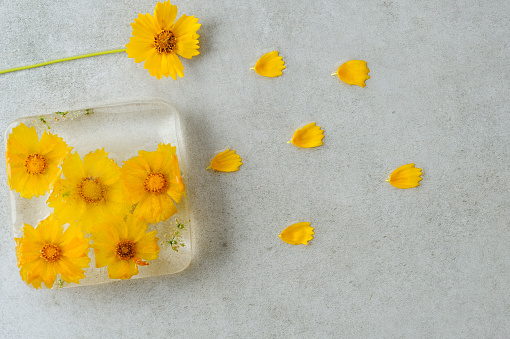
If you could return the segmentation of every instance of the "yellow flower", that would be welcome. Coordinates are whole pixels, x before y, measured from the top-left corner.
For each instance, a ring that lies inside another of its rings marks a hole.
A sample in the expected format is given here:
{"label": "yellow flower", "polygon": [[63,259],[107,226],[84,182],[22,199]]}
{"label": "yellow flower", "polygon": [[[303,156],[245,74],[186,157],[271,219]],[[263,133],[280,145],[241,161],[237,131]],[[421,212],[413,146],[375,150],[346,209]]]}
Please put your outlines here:
{"label": "yellow flower", "polygon": [[286,68],[286,66],[284,66],[284,62],[281,56],[278,56],[278,51],[274,51],[266,54],[261,57],[256,63],[255,67],[250,69],[254,69],[259,75],[269,77],[277,77],[282,75],[282,70]]}
{"label": "yellow flower", "polygon": [[422,172],[420,168],[415,168],[415,163],[404,165],[398,168],[391,173],[390,177],[385,181],[389,182],[392,186],[403,189],[411,188],[416,187],[420,185],[419,182],[424,178],[421,178]]}
{"label": "yellow flower", "polygon": [[298,147],[305,148],[309,148],[321,146],[323,144],[322,140],[324,137],[324,129],[322,131],[320,126],[316,126],[315,122],[305,125],[302,129],[298,128],[295,132],[291,141],[287,142],[293,144]]}
{"label": "yellow flower", "polygon": [[93,249],[94,247],[96,267],[103,267],[108,266],[107,268],[110,279],[129,279],[134,275],[139,273],[138,266],[145,266],[150,264],[142,260],[154,260],[158,258],[159,248],[157,244],[156,230],[147,233],[147,223],[144,221],[129,214],[126,220],[122,217],[118,216],[112,216],[106,219],[104,222],[93,227],[92,231]]}
{"label": "yellow flower", "polygon": [[179,203],[185,192],[185,186],[181,178],[178,161],[176,154],[176,148],[168,144],[159,144],[157,150],[153,152],[143,151],[139,151],[137,156],[125,161],[121,171],[122,179],[127,189],[126,194],[133,204],[137,204],[134,213],[137,217],[143,218],[150,223],[155,223],[166,220],[176,213],[177,209],[173,201]]}
{"label": "yellow flower", "polygon": [[23,234],[22,238],[15,238],[17,244],[16,250],[21,279],[36,288],[40,288],[42,282],[50,289],[53,285],[58,273],[65,282],[72,283],[79,283],[79,280],[85,278],[84,269],[89,266],[90,260],[88,256],[89,240],[85,238],[83,232],[75,225],[71,225],[64,232],[62,222],[59,222],[51,216],[39,222],[36,228],[24,223]]}
{"label": "yellow flower", "polygon": [[123,215],[129,211],[130,206],[124,195],[124,188],[120,176],[120,167],[112,160],[108,158],[108,153],[103,149],[99,149],[86,155],[82,161],[78,153],[69,154],[63,162],[62,167],[65,178],[57,181],[53,190],[48,199],[48,205],[54,208],[54,214],[57,219],[72,223],[77,221],[83,231],[90,233],[91,226],[110,214],[116,214]]}
{"label": "yellow flower", "polygon": [[217,171],[226,172],[231,172],[238,171],[240,166],[242,165],[242,161],[239,155],[235,153],[235,150],[231,150],[230,151],[228,147],[226,150],[217,154],[212,160],[209,167],[207,169],[211,168]]}
{"label": "yellow flower", "polygon": [[293,245],[297,245],[302,244],[306,245],[309,241],[313,239],[313,233],[314,228],[311,227],[309,222],[299,222],[288,227],[283,230],[279,236],[285,242]]}
{"label": "yellow flower", "polygon": [[37,197],[44,194],[49,191],[61,173],[59,166],[64,158],[71,149],[60,137],[45,131],[40,140],[34,127],[29,128],[22,122],[19,126],[15,127],[9,135],[7,142],[6,159],[8,182],[9,187],[20,193],[21,197],[30,199],[34,196]]}
{"label": "yellow flower", "polygon": [[148,12],[144,15],[140,14],[134,19],[134,23],[130,23],[133,29],[131,40],[126,46],[129,58],[134,58],[136,63],[145,61],[144,68],[148,70],[151,75],[160,79],[164,76],[171,76],[175,81],[178,77],[183,77],[183,72],[184,68],[177,54],[188,59],[199,54],[198,40],[199,36],[196,32],[200,28],[201,24],[197,24],[199,19],[192,16],[182,15],[174,24],[177,14],[177,6],[171,4],[170,1],[157,3],[153,17]]}
{"label": "yellow flower", "polygon": [[360,60],[352,60],[343,64],[338,68],[337,73],[333,73],[332,75],[336,75],[344,82],[350,85],[357,85],[365,88],[365,81],[371,77],[368,74],[370,71],[367,66],[367,62]]}

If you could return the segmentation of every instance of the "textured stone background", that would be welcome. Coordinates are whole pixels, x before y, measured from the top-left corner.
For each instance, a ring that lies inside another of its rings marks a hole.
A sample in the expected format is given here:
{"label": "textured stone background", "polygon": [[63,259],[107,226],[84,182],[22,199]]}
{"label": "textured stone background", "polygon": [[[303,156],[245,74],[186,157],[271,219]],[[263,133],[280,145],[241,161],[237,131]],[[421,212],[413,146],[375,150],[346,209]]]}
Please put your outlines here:
{"label": "textured stone background", "polygon": [[[195,258],[190,268],[177,275],[55,291],[33,291],[21,283],[16,265],[5,178],[5,163],[1,163],[1,197],[0,258],[2,265],[0,284],[0,338],[64,337],[291,338],[393,338],[397,337],[510,338],[510,223],[509,194],[510,123],[508,98],[510,87],[510,2],[503,0],[358,1],[302,1],[280,0],[230,1],[178,0],[179,12],[200,17],[200,56],[184,61],[185,77],[177,81],[153,79],[143,67],[122,54],[85,59],[0,76],[1,130],[18,117],[97,106],[111,103],[160,98],[173,103],[185,118],[190,164],[188,195],[193,206]],[[139,13],[153,12],[154,1],[0,1],[0,70],[70,56],[123,47],[131,35],[130,21]],[[341,63],[353,59],[367,60],[371,72],[365,88],[349,86],[330,76]],[[296,128],[314,120],[327,131],[324,146],[306,151],[286,144]],[[418,189],[398,190],[383,181],[393,169],[411,161],[424,169],[424,180]],[[245,163],[237,173],[223,174],[204,171],[214,153],[227,147],[236,148]],[[288,65],[281,78],[262,78],[249,69],[263,53],[278,49]],[[299,221],[310,221],[317,231],[309,246],[293,247],[282,242],[276,235],[286,226]]]}

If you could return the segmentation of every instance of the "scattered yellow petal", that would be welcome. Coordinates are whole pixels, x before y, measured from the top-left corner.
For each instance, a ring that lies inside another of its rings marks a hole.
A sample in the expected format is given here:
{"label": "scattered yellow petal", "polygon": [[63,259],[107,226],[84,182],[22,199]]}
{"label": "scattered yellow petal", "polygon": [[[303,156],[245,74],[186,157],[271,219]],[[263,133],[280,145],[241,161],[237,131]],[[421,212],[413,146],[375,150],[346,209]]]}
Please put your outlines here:
{"label": "scattered yellow petal", "polygon": [[278,55],[278,51],[274,51],[266,54],[261,57],[257,62],[254,68],[257,73],[262,76],[271,77],[277,77],[282,75],[282,70],[286,68],[282,57]]}
{"label": "scattered yellow petal", "polygon": [[283,230],[279,236],[284,242],[294,245],[302,244],[306,245],[308,241],[312,240],[314,232],[313,233],[314,228],[311,227],[309,222],[299,222],[288,227]]}
{"label": "scattered yellow petal", "polygon": [[414,163],[404,165],[398,168],[391,173],[390,177],[385,181],[389,182],[392,186],[403,189],[411,188],[416,187],[420,185],[419,182],[424,178],[421,178],[422,172],[421,168],[416,168]]}
{"label": "scattered yellow petal", "polygon": [[242,161],[239,155],[235,153],[235,150],[231,150],[230,151],[228,147],[226,151],[221,152],[215,156],[212,160],[210,165],[207,169],[211,168],[217,171],[225,172],[229,172],[238,171],[240,166],[242,165]]}
{"label": "scattered yellow petal", "polygon": [[316,126],[315,122],[306,125],[300,129],[299,127],[294,134],[292,140],[288,142],[293,144],[298,147],[307,148],[317,147],[323,144],[322,140],[324,137],[324,130],[322,130],[320,126]]}
{"label": "scattered yellow petal", "polygon": [[365,88],[365,81],[371,77],[368,74],[370,71],[367,66],[367,62],[362,60],[352,60],[343,64],[338,68],[337,73],[333,73],[332,75],[336,75],[344,82],[350,85],[357,85]]}

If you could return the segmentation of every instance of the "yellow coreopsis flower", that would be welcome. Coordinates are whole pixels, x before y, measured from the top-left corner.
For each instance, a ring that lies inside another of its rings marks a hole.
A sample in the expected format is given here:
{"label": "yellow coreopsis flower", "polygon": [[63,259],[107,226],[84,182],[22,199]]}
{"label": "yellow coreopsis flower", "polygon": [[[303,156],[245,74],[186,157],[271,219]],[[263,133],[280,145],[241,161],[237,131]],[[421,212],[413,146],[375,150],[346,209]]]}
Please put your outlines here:
{"label": "yellow coreopsis flower", "polygon": [[282,70],[286,68],[282,57],[278,55],[278,51],[273,51],[266,54],[259,58],[256,64],[253,68],[259,75],[267,77],[277,77],[282,75]]}
{"label": "yellow coreopsis flower", "polygon": [[279,236],[285,242],[293,245],[297,245],[302,244],[306,245],[309,241],[313,239],[313,233],[314,228],[311,227],[309,222],[299,222],[288,227],[283,230]]}
{"label": "yellow coreopsis flower", "polygon": [[185,192],[185,186],[181,178],[178,161],[176,153],[176,148],[168,144],[160,144],[155,152],[151,152],[140,150],[137,156],[125,161],[121,170],[123,183],[127,189],[126,194],[133,204],[137,204],[134,213],[137,217],[144,218],[147,222],[154,223],[166,220],[176,213],[177,209],[174,202],[179,203]]}
{"label": "yellow coreopsis flower", "polygon": [[176,80],[177,76],[182,77],[184,68],[178,56],[179,55],[185,58],[189,59],[199,54],[199,47],[198,42],[199,35],[195,34],[202,24],[198,24],[199,19],[192,16],[182,15],[174,24],[177,14],[177,6],[171,4],[169,0],[165,2],[158,2],[152,17],[149,13],[139,15],[131,25],[133,29],[132,36],[129,43],[126,46],[129,58],[134,58],[136,63],[145,61],[144,68],[148,70],[151,75],[161,80],[162,76],[169,76]]}
{"label": "yellow coreopsis flower", "polygon": [[6,160],[8,183],[9,187],[20,193],[21,197],[30,199],[34,196],[37,197],[44,194],[49,191],[61,173],[59,166],[71,148],[58,136],[45,131],[39,140],[35,127],[28,127],[22,123],[14,128],[7,139]]}
{"label": "yellow coreopsis flower", "polygon": [[352,60],[343,64],[338,68],[337,72],[331,75],[336,75],[344,82],[350,85],[357,85],[365,88],[365,81],[371,77],[368,74],[370,71],[367,66],[367,62],[362,60]]}
{"label": "yellow coreopsis flower", "polygon": [[124,195],[124,188],[120,176],[120,167],[112,160],[108,158],[108,153],[103,149],[99,149],[86,155],[82,161],[78,153],[69,154],[63,162],[62,167],[65,179],[58,180],[48,200],[48,205],[54,208],[54,214],[57,219],[72,223],[77,221],[83,231],[90,233],[91,226],[100,221],[106,216],[112,214],[123,215],[128,212],[131,206]]}
{"label": "yellow coreopsis flower", "polygon": [[421,168],[415,168],[415,163],[404,165],[398,168],[391,173],[390,177],[385,181],[389,182],[392,186],[403,189],[411,188],[416,187],[420,185],[419,182],[424,178],[421,178],[422,172]]}
{"label": "yellow coreopsis flower", "polygon": [[207,169],[211,168],[217,171],[226,172],[231,172],[238,171],[240,166],[242,165],[242,160],[240,156],[234,152],[236,151],[231,149],[230,151],[228,147],[227,150],[219,153],[212,159],[210,165]]}
{"label": "yellow coreopsis flower", "polygon": [[322,130],[320,126],[316,126],[315,122],[311,122],[313,123],[308,124],[303,127],[296,130],[293,136],[291,141],[287,142],[293,144],[298,147],[305,148],[311,148],[320,146],[323,144],[322,140],[324,137],[324,130]]}
{"label": "yellow coreopsis flower", "polygon": [[89,241],[77,225],[71,225],[64,232],[62,222],[59,222],[51,216],[39,222],[36,228],[32,227],[31,225],[25,224],[23,228],[23,236],[20,238],[15,238],[16,242],[16,249],[18,264],[22,280],[36,288],[40,288],[42,283],[51,289],[58,274],[65,281],[69,283],[79,283],[79,280],[85,278],[84,269],[89,266],[90,260],[88,256]]}
{"label": "yellow coreopsis flower", "polygon": [[128,215],[127,219],[119,216],[111,216],[101,223],[93,227],[92,232],[92,236],[96,267],[107,267],[108,274],[111,279],[130,279],[133,275],[137,275],[139,272],[138,266],[145,266],[150,264],[147,261],[158,259],[159,247],[157,244],[156,230],[147,233],[147,223],[141,219]]}

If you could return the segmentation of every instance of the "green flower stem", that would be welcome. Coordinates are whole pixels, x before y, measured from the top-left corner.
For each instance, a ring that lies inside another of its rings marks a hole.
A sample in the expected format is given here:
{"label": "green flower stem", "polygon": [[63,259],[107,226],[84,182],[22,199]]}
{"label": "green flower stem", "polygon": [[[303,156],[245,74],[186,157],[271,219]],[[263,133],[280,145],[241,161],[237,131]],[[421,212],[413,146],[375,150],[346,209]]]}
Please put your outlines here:
{"label": "green flower stem", "polygon": [[90,57],[101,55],[123,52],[127,51],[125,50],[127,49],[116,49],[114,50],[104,51],[76,56],[65,58],[50,61],[36,64],[3,70],[0,71],[0,74],[2,74],[16,71],[39,67],[48,65],[61,62],[73,60]]}

